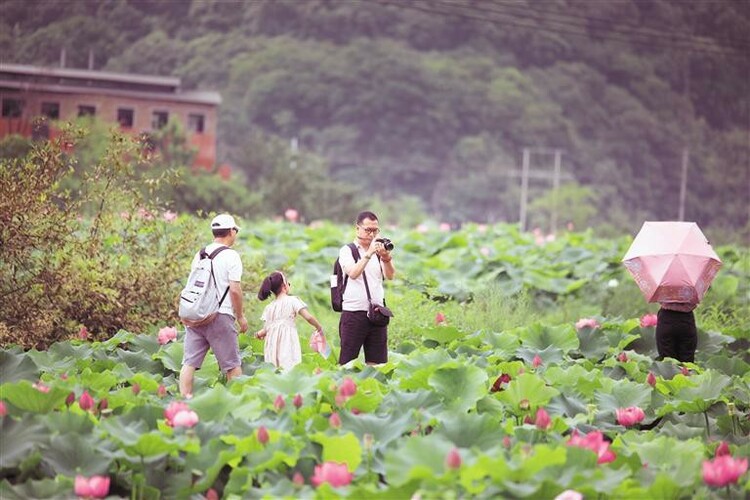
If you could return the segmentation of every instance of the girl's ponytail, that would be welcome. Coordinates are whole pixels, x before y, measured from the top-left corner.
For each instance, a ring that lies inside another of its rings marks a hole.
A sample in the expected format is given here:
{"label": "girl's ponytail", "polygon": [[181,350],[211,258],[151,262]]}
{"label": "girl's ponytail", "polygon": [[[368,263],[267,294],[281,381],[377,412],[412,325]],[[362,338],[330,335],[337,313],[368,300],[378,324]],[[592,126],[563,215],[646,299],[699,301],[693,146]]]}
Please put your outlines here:
{"label": "girl's ponytail", "polygon": [[271,294],[278,295],[283,287],[284,281],[282,273],[275,271],[266,277],[263,281],[257,296],[259,300],[263,301],[267,299]]}

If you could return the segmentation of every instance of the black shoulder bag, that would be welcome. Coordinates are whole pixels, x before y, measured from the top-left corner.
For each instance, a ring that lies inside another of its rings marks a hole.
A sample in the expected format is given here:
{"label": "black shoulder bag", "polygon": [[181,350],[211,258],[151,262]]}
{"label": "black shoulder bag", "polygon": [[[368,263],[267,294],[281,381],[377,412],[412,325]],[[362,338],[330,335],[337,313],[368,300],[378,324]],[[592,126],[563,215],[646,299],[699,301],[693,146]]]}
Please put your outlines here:
{"label": "black shoulder bag", "polygon": [[367,313],[367,318],[372,325],[381,327],[389,325],[390,318],[394,316],[391,310],[384,305],[373,303],[371,296],[365,270],[364,267],[362,273],[367,294],[369,306]]}

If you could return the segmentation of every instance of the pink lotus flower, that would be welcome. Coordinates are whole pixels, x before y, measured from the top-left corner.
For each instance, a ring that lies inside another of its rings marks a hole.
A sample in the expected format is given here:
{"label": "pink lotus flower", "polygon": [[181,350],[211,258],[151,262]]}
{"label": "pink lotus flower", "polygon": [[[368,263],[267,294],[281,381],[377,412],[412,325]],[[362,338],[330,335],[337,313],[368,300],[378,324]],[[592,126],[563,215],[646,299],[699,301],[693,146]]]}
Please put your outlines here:
{"label": "pink lotus flower", "polygon": [[303,475],[298,471],[296,472],[295,472],[293,476],[292,481],[296,486],[302,486],[305,484],[305,480]]}
{"label": "pink lotus flower", "polygon": [[484,256],[486,257],[490,255],[491,254],[491,250],[487,247],[481,247],[480,249],[480,253]]}
{"label": "pink lotus flower", "polygon": [[76,496],[88,498],[103,498],[108,495],[110,486],[110,478],[107,476],[93,476],[88,478],[80,475],[77,475],[75,479],[74,490]]}
{"label": "pink lotus flower", "polygon": [[583,500],[583,495],[575,490],[565,490],[554,498],[554,500]]}
{"label": "pink lotus flower", "polygon": [[542,365],[543,362],[541,357],[537,354],[536,354],[533,359],[532,362],[532,367],[537,368]]}
{"label": "pink lotus flower", "polygon": [[94,405],[94,400],[92,396],[85,390],[79,398],[79,407],[85,411],[90,410]]}
{"label": "pink lotus flower", "polygon": [[293,404],[298,410],[303,404],[303,397],[298,392],[293,399]]}
{"label": "pink lotus flower", "polygon": [[512,443],[510,437],[507,435],[506,434],[503,438],[502,443],[505,448],[508,449],[510,448]]}
{"label": "pink lotus flower", "polygon": [[350,484],[353,479],[353,474],[349,472],[346,464],[327,461],[320,465],[316,465],[314,469],[314,473],[311,479],[312,484],[317,487],[324,483],[329,483],[332,487],[336,488]]}
{"label": "pink lotus flower", "polygon": [[141,389],[140,385],[138,383],[134,383],[131,387],[131,389],[134,395],[138,395],[140,393]]}
{"label": "pink lotus flower", "polygon": [[285,212],[284,216],[287,221],[292,222],[298,222],[299,220],[299,213],[296,209],[290,208],[288,208]]}
{"label": "pink lotus flower", "polygon": [[600,325],[595,319],[591,318],[580,318],[575,324],[575,328],[578,330],[585,328],[595,329],[600,327]]}
{"label": "pink lotus flower", "polygon": [[206,492],[204,496],[206,500],[219,500],[219,496],[216,490],[212,488],[209,488]]}
{"label": "pink lotus flower", "polygon": [[218,167],[217,172],[221,179],[225,181],[230,179],[232,172],[232,167],[227,164],[223,164]]}
{"label": "pink lotus flower", "polygon": [[257,438],[259,442],[263,445],[264,445],[269,441],[270,437],[270,436],[266,427],[264,426],[260,426],[257,431]]}
{"label": "pink lotus flower", "polygon": [[172,341],[175,341],[177,337],[177,332],[176,328],[172,327],[162,327],[158,332],[157,339],[160,345],[164,345]]}
{"label": "pink lotus flower", "polygon": [[98,404],[97,407],[100,412],[103,410],[106,410],[108,407],[108,401],[106,398],[102,398]]}
{"label": "pink lotus flower", "polygon": [[688,368],[684,366],[682,366],[681,369],[681,374],[687,377],[688,376],[690,375],[690,372]]}
{"label": "pink lotus flower", "polygon": [[703,479],[708,486],[721,487],[731,484],[736,483],[741,476],[748,470],[748,458],[736,459],[728,455],[723,455],[710,460],[704,461],[702,465]]}
{"label": "pink lotus flower", "polygon": [[419,233],[426,233],[429,231],[429,227],[425,224],[420,224],[416,227],[416,231]]}
{"label": "pink lotus flower", "polygon": [[722,440],[717,448],[716,447],[715,453],[715,457],[731,455],[729,447],[727,442],[723,441]]}
{"label": "pink lotus flower", "polygon": [[655,327],[657,324],[657,315],[655,314],[646,314],[640,318],[640,326],[645,328],[646,327]]}
{"label": "pink lotus flower", "polygon": [[536,417],[534,423],[537,428],[541,430],[548,430],[551,426],[551,419],[549,415],[544,408],[540,408],[537,410]]}
{"label": "pink lotus flower", "polygon": [[446,468],[451,469],[457,469],[461,467],[462,461],[461,456],[458,449],[454,447],[450,450],[446,456],[445,460],[445,464]]}
{"label": "pink lotus flower", "polygon": [[346,398],[352,397],[356,394],[357,388],[356,384],[350,377],[346,377],[342,382],[338,390],[338,394]]}
{"label": "pink lotus flower", "polygon": [[191,410],[190,408],[185,402],[174,401],[168,405],[164,412],[164,415],[167,425],[174,426],[173,422],[175,417],[178,413]]}
{"label": "pink lotus flower", "polygon": [[511,382],[511,378],[509,374],[503,373],[495,381],[491,389],[491,392],[498,392],[504,389],[502,385]]}
{"label": "pink lotus flower", "polygon": [[162,215],[163,220],[168,223],[175,221],[177,217],[177,213],[173,212],[174,211],[166,210]]}
{"label": "pink lotus flower", "polygon": [[566,445],[589,449],[596,453],[598,457],[597,463],[600,464],[611,462],[616,459],[616,455],[609,449],[610,443],[604,440],[603,434],[599,431],[595,431],[583,436],[578,434],[577,430],[574,431]]}
{"label": "pink lotus flower", "polygon": [[6,405],[4,401],[0,401],[0,418],[6,416],[8,412],[7,413],[7,409]]}
{"label": "pink lotus flower", "polygon": [[277,412],[282,410],[285,408],[286,404],[282,395],[278,394],[274,402],[274,408],[275,408]]}
{"label": "pink lotus flower", "polygon": [[442,232],[449,232],[451,229],[451,225],[448,223],[444,222],[439,225],[439,230]]}
{"label": "pink lotus flower", "polygon": [[438,312],[435,317],[435,324],[438,325],[444,325],[446,322],[446,317],[444,313],[440,312]]}
{"label": "pink lotus flower", "polygon": [[87,326],[81,326],[79,330],[78,337],[81,340],[87,340],[89,333],[86,327]]}
{"label": "pink lotus flower", "polygon": [[634,407],[620,408],[616,410],[616,415],[617,423],[623,426],[627,427],[632,426],[641,422],[645,418],[645,414],[643,410],[639,407],[633,406]]}
{"label": "pink lotus flower", "polygon": [[172,426],[176,428],[181,427],[191,428],[195,426],[199,421],[199,417],[194,411],[190,410],[184,410],[179,412],[172,418]]}
{"label": "pink lotus flower", "polygon": [[71,405],[76,401],[76,397],[74,392],[70,392],[66,398],[65,402],[66,406],[70,406]]}
{"label": "pink lotus flower", "polygon": [[618,354],[617,358],[619,362],[623,362],[623,363],[628,361],[628,357],[626,353],[624,352],[622,352]]}
{"label": "pink lotus flower", "polygon": [[153,218],[153,214],[148,210],[144,208],[139,208],[137,212],[139,217],[143,218],[145,220],[152,220]]}
{"label": "pink lotus flower", "polygon": [[32,387],[40,392],[45,393],[49,393],[50,389],[50,387],[46,385],[41,381],[38,382],[33,384]]}
{"label": "pink lotus flower", "polygon": [[162,384],[161,383],[158,387],[157,392],[158,397],[162,398],[166,396],[167,392],[167,391],[166,387]]}
{"label": "pink lotus flower", "polygon": [[647,376],[646,380],[649,385],[653,387],[656,385],[656,378],[653,372],[649,372],[648,376]]}
{"label": "pink lotus flower", "polygon": [[332,428],[340,428],[342,424],[339,416],[337,412],[335,412],[330,415],[329,419],[329,423]]}

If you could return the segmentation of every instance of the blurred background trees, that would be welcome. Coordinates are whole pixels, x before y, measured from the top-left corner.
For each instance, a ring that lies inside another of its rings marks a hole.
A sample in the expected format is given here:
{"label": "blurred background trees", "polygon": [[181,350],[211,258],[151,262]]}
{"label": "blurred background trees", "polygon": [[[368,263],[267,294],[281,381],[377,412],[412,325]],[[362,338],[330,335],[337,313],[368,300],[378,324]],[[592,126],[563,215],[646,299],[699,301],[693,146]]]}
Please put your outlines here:
{"label": "blurred background trees", "polygon": [[[690,149],[685,217],[725,237],[738,239],[750,236],[750,131],[750,3],[666,0],[607,2],[565,0],[560,2],[440,0],[297,1],[291,0],[161,2],[156,0],[69,0],[62,9],[59,2],[10,0],[0,4],[0,60],[25,64],[56,65],[65,47],[69,67],[86,67],[90,50],[94,50],[96,69],[182,77],[185,88],[211,88],[223,93],[219,133],[221,162],[234,166],[226,201],[243,215],[278,215],[293,206],[307,219],[349,220],[363,205],[390,207],[398,223],[417,213],[453,223],[517,220],[522,150],[527,146],[564,149],[563,170],[571,179],[558,195],[560,221],[634,232],[645,219],[677,219],[683,150]],[[176,210],[212,209],[222,204],[211,200],[212,184],[221,192],[221,179],[185,172],[183,185],[169,195]],[[529,189],[529,221],[549,231],[552,182],[533,181]],[[553,172],[550,158],[534,158],[532,169]],[[398,209],[401,203],[414,209],[409,215]]]}

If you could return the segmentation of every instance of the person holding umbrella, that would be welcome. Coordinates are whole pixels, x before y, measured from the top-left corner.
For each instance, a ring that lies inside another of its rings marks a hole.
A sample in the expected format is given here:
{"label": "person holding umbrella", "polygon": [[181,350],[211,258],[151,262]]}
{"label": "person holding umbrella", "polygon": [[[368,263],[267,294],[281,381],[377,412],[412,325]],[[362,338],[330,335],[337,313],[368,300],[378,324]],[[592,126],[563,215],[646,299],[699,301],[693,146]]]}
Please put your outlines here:
{"label": "person holding umbrella", "polygon": [[698,305],[687,302],[660,302],[661,307],[657,313],[657,323],[655,331],[655,337],[658,355],[657,360],[662,360],[668,356],[682,362],[694,362],[697,345],[697,329],[693,310]]}
{"label": "person holding umbrella", "polygon": [[646,221],[623,259],[623,263],[635,280],[648,302],[659,302],[661,306],[658,312],[655,336],[659,360],[669,357],[682,362],[694,362],[697,345],[697,328],[693,312],[721,266],[721,261],[695,222],[652,222]]}

